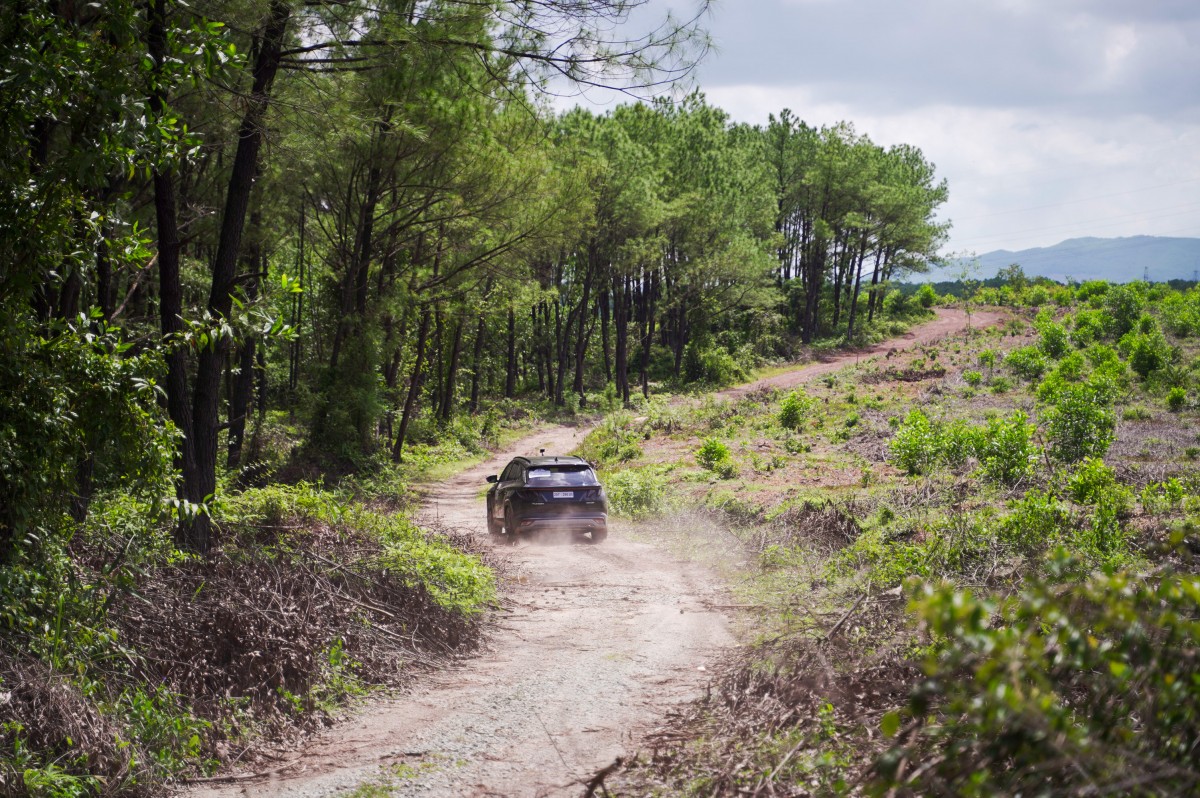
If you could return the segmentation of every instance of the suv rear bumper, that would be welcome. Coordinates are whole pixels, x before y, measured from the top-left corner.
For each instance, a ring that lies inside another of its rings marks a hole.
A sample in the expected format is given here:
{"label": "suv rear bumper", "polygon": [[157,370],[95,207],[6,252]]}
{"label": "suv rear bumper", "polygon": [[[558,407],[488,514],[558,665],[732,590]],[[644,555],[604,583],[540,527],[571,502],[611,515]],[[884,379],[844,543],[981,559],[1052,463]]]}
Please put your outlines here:
{"label": "suv rear bumper", "polygon": [[585,514],[583,515],[565,515],[545,517],[533,516],[520,517],[516,520],[519,532],[532,532],[544,530],[567,530],[583,532],[590,532],[596,530],[607,531],[607,514]]}

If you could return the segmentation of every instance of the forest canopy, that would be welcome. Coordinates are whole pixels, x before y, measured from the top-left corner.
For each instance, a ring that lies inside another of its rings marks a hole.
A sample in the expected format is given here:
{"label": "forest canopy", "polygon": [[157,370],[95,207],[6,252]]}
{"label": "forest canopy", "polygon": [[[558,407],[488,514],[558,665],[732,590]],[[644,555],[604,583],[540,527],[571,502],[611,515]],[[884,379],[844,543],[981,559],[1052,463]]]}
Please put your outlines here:
{"label": "forest canopy", "polygon": [[883,313],[889,279],[926,266],[947,232],[934,216],[948,189],[914,146],[880,147],[847,124],[815,129],[785,110],[763,127],[736,123],[696,93],[680,101],[636,101],[605,112],[550,112],[541,92],[551,78],[644,91],[686,73],[707,44],[696,20],[670,19],[633,41],[613,36],[640,2],[259,2],[14,3],[4,13],[0,136],[8,156],[0,167],[0,293],[4,380],[0,429],[0,544],[7,555],[56,537],[86,517],[93,496],[108,490],[173,498],[180,547],[203,552],[213,544],[206,506],[218,495],[218,474],[252,463],[263,413],[282,410],[305,425],[306,452],[337,461],[383,453],[399,462],[409,441],[518,396],[576,408],[606,389],[624,403],[661,380],[680,385],[728,381],[746,363],[787,356],[819,338],[855,340]]}

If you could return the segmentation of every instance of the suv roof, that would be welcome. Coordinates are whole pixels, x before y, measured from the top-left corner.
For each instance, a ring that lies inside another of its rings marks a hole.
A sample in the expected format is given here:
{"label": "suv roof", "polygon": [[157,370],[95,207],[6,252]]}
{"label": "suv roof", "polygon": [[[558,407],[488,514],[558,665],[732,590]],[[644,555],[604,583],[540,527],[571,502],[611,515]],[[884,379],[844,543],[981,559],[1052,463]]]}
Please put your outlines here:
{"label": "suv roof", "polygon": [[590,467],[590,463],[580,457],[570,456],[547,456],[531,457],[519,456],[514,459],[535,467],[540,466],[557,465],[573,465],[586,466]]}

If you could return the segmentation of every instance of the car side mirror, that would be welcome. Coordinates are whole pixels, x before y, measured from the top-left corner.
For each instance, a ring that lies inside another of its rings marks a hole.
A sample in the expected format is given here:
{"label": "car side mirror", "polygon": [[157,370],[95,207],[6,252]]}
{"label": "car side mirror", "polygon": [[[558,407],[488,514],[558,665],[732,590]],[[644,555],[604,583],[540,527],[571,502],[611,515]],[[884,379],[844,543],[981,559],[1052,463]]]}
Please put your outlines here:
{"label": "car side mirror", "polygon": [[494,483],[498,481],[498,475],[493,474],[486,477],[486,481],[489,483]]}

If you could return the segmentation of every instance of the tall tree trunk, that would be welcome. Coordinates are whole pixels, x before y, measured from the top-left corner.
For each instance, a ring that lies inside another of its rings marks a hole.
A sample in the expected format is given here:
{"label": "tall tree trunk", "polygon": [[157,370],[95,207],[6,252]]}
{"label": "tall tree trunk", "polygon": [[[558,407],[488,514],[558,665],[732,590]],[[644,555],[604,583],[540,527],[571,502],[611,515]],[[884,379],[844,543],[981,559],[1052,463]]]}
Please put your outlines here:
{"label": "tall tree trunk", "polygon": [[[229,413],[229,429],[227,439],[227,466],[230,470],[240,468],[248,413],[251,405],[255,377],[254,368],[258,343],[256,334],[248,334],[237,352],[238,371],[233,382]],[[261,239],[261,210],[257,208],[250,215],[251,236],[247,246],[246,264],[252,273],[246,287],[247,304],[252,305],[258,301],[261,285],[266,276],[267,264],[262,252]]]}
{"label": "tall tree trunk", "polygon": [[430,313],[427,308],[422,311],[419,325],[413,369],[410,377],[409,386],[402,413],[399,427],[392,451],[392,460],[396,463],[402,462],[403,448],[409,426],[414,414],[423,379],[423,364],[430,323]]}
{"label": "tall tree trunk", "polygon": [[610,294],[609,290],[602,290],[598,297],[598,301],[601,324],[602,351],[605,373],[605,380],[606,384],[612,381],[613,377],[610,347]]}
{"label": "tall tree trunk", "polygon": [[[189,395],[187,354],[182,338],[184,329],[180,259],[181,246],[178,228],[174,174],[163,167],[153,172],[154,199],[158,248],[157,257],[160,287],[160,328],[165,345],[167,410],[172,422],[182,434],[175,462],[182,478],[177,487],[177,498],[189,502],[198,502],[204,498],[196,454],[196,442],[192,433],[193,412],[188,400]],[[159,116],[166,111],[166,103],[163,74],[166,56],[166,23],[168,0],[152,0],[147,44],[157,78],[149,103],[152,112]],[[176,545],[196,551],[206,551],[208,547],[207,518],[191,524],[184,518],[176,529]]]}
{"label": "tall tree trunk", "polygon": [[[291,11],[290,6],[280,0],[273,0],[270,5],[270,14],[260,37],[253,73],[253,86],[246,101],[247,109],[239,128],[237,145],[224,206],[218,246],[213,263],[212,284],[208,301],[208,310],[215,319],[227,319],[231,310],[238,258],[250,196],[257,170],[271,88],[279,67],[282,48]],[[228,352],[230,342],[225,336],[214,336],[216,340],[200,350],[193,399],[192,427],[199,483],[197,496],[192,499],[202,501],[214,495],[216,490],[216,464],[220,423],[220,389],[222,365]],[[211,546],[209,520],[201,513],[193,524],[188,546],[202,554]]]}
{"label": "tall tree trunk", "polygon": [[589,335],[587,322],[591,306],[591,292],[594,275],[598,269],[597,256],[593,248],[588,255],[588,265],[585,271],[583,288],[579,308],[575,341],[574,375],[573,390],[579,396],[581,408],[586,406],[586,395],[584,389],[584,368]]}
{"label": "tall tree trunk", "polygon": [[507,342],[506,376],[504,394],[505,398],[513,398],[516,392],[517,374],[516,332],[515,311],[511,306],[508,311]]}
{"label": "tall tree trunk", "polygon": [[628,318],[629,314],[628,299],[628,275],[617,274],[613,276],[615,347],[614,361],[616,389],[624,404],[628,404],[630,400],[630,392],[628,380]]}
{"label": "tall tree trunk", "polygon": [[487,332],[485,314],[481,313],[477,321],[476,333],[473,346],[472,361],[471,392],[469,402],[469,412],[473,415],[478,413],[480,404],[483,344]]}
{"label": "tall tree trunk", "polygon": [[447,422],[452,418],[455,408],[457,381],[463,335],[464,321],[460,319],[455,322],[450,354],[446,370],[444,390],[439,415],[443,422]]}
{"label": "tall tree trunk", "polygon": [[658,269],[651,269],[649,277],[647,304],[647,332],[642,343],[643,348],[642,389],[644,398],[650,398],[648,375],[655,327],[656,313],[656,297],[658,290]]}

